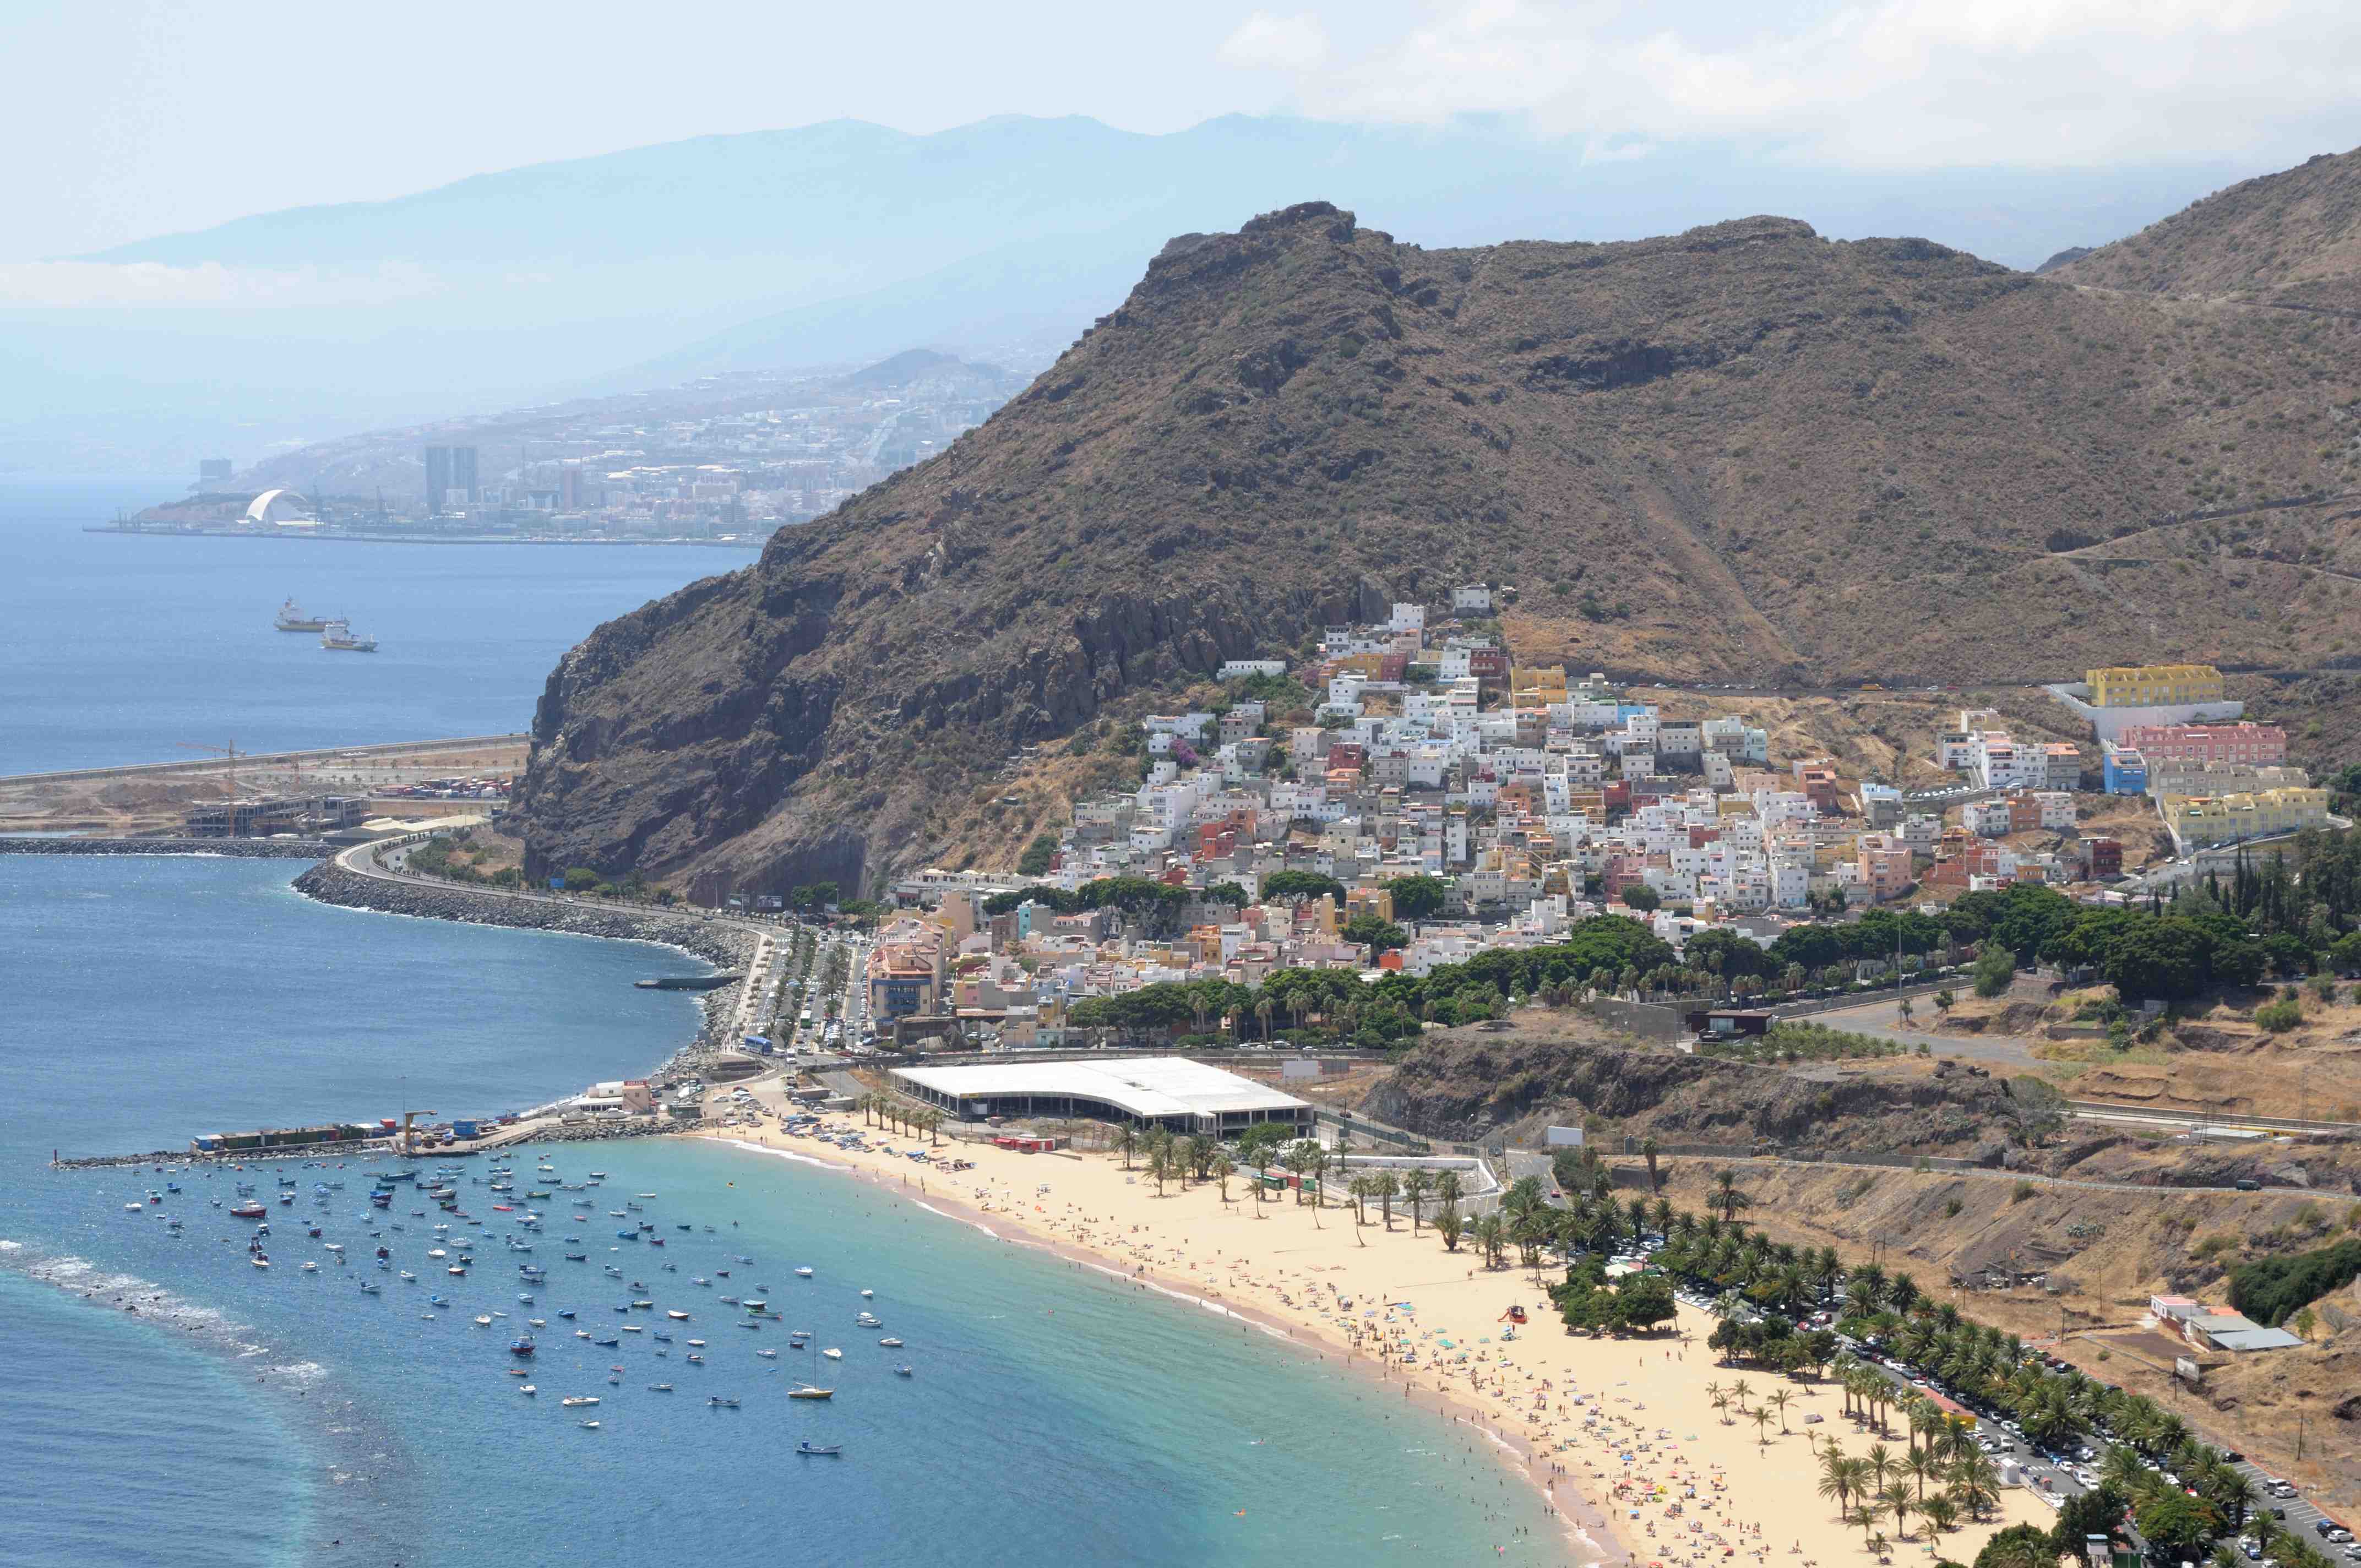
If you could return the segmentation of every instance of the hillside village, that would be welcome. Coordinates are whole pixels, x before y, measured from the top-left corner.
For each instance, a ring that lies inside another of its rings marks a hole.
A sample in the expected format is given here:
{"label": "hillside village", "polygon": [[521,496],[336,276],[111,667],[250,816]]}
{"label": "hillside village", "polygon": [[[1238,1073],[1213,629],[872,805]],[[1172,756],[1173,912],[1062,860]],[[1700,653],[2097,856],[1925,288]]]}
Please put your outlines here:
{"label": "hillside village", "polygon": [[[968,1038],[1009,1047],[1061,1043],[1068,1026],[1124,1014],[1082,1003],[1207,979],[1249,988],[1288,970],[1420,977],[1489,952],[1552,947],[1595,916],[1627,916],[1648,933],[1664,975],[1635,974],[1624,989],[1680,988],[1683,977],[1727,969],[1734,996],[1853,981],[1926,962],[1864,912],[1931,913],[1962,894],[2039,883],[2093,906],[2144,901],[2153,844],[2185,857],[2330,824],[2329,795],[2288,763],[2285,731],[2243,719],[2218,671],[2199,665],[2099,669],[2047,695],[2091,740],[2015,740],[1993,707],[1960,708],[1931,756],[1949,782],[1918,789],[1845,773],[1828,755],[1774,755],[1767,729],[1736,714],[1675,718],[1599,674],[1517,662],[1501,634],[1491,587],[1455,587],[1445,605],[1394,604],[1386,622],[1328,628],[1308,658],[1233,660],[1219,668],[1222,699],[1185,712],[1149,714],[1111,739],[1138,767],[1137,787],[1077,802],[1062,834],[1037,838],[1013,872],[928,870],[895,885],[899,902],[939,911],[891,921],[869,959],[881,1016],[958,1016]],[[1822,919],[1851,929],[1780,971],[1719,959],[1732,939],[1768,948],[1791,927]],[[2128,858],[2123,837],[2084,828],[2092,820],[2154,823]]]}

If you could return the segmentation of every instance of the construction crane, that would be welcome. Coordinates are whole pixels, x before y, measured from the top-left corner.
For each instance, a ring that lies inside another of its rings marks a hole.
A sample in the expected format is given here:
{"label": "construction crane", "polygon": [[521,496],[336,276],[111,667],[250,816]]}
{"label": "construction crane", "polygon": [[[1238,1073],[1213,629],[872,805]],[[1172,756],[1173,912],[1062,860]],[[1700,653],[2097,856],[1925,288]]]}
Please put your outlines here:
{"label": "construction crane", "polygon": [[235,746],[234,738],[227,746],[215,746],[184,742],[175,743],[178,748],[211,753],[225,758],[228,763],[226,800],[235,801],[236,797],[236,762],[241,754]]}
{"label": "construction crane", "polygon": [[440,1113],[432,1110],[412,1110],[401,1113],[401,1127],[397,1153],[406,1157],[414,1154],[412,1125],[417,1117],[431,1117]]}

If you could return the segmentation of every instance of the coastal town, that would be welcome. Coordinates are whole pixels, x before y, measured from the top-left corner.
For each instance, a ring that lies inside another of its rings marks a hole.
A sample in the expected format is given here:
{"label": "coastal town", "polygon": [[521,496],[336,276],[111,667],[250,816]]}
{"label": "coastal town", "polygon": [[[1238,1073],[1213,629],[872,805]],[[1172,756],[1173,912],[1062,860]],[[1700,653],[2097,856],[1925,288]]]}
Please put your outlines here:
{"label": "coastal town", "polygon": [[[2228,873],[2238,856],[2331,824],[2330,794],[2289,762],[2285,730],[2245,718],[2217,670],[2201,664],[2096,669],[2040,696],[2083,740],[2017,739],[1994,707],[1951,708],[1927,755],[1945,781],[1916,786],[1848,773],[1829,754],[1775,755],[1767,729],[1730,711],[1676,718],[1598,673],[1515,660],[1499,632],[1492,587],[1456,587],[1445,607],[1398,602],[1384,623],[1328,628],[1310,658],[1230,661],[1218,669],[1219,701],[1145,718],[1114,742],[1137,758],[1137,786],[1076,802],[1063,830],[1037,839],[1015,870],[926,871],[895,884],[898,902],[935,911],[889,920],[869,957],[877,1015],[1012,1049],[1080,1041],[1078,1030],[1133,1016],[1113,1002],[1150,988],[1213,980],[1248,988],[1287,970],[1422,977],[1487,953],[1550,948],[1598,915],[1629,916],[1674,954],[1723,954],[1733,938],[1783,955],[1776,974],[1729,963],[1729,990],[1741,998],[1890,975],[1898,956],[1889,925],[1881,945],[1826,945],[1799,970],[1774,943],[1798,924],[1938,911],[1960,895],[2032,883],[2098,908],[2145,901],[2180,881]],[[1906,970],[1935,960],[1915,935],[1898,959]]]}

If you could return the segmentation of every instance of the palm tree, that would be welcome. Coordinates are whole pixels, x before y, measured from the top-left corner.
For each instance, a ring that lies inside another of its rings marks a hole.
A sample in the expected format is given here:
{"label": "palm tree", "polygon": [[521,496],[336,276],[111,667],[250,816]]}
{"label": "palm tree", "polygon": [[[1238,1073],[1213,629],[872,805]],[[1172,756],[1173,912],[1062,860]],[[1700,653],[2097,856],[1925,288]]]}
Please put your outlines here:
{"label": "palm tree", "polygon": [[[1922,1498],[1917,1505],[1917,1510],[1928,1525],[1932,1533],[1940,1535],[1954,1528],[1958,1519],[1959,1507],[1950,1497],[1939,1492],[1933,1497]],[[2238,1568],[2246,1568],[2242,1563]]]}
{"label": "palm tree", "polygon": [[[1447,1169],[1436,1176],[1434,1186],[1435,1195],[1439,1206],[1438,1223],[1447,1215],[1455,1225],[1457,1220],[1457,1206],[1462,1195],[1462,1183],[1457,1171]],[[1455,1250],[1456,1242],[1446,1242],[1450,1250]]]}
{"label": "palm tree", "polygon": [[1475,1232],[1477,1244],[1486,1255],[1488,1266],[1496,1268],[1500,1266],[1508,1237],[1507,1227],[1499,1213],[1496,1212],[1482,1215],[1476,1223]]}
{"label": "palm tree", "polygon": [[1980,1453],[1972,1453],[1954,1463],[1949,1478],[1952,1496],[1973,1517],[1981,1519],[1986,1509],[1997,1497],[1999,1478],[1996,1468],[1988,1457]]}
{"label": "palm tree", "polygon": [[1217,1183],[1220,1201],[1224,1206],[1231,1202],[1227,1189],[1227,1181],[1234,1173],[1235,1168],[1231,1157],[1224,1152],[1216,1152],[1210,1163],[1210,1172]]}
{"label": "palm tree", "polygon": [[1915,1508],[1915,1501],[1907,1483],[1898,1480],[1884,1487],[1879,1493],[1880,1500],[1884,1508],[1895,1519],[1897,1533],[1907,1539],[1906,1516]]}
{"label": "palm tree", "polygon": [[1732,1398],[1739,1409],[1742,1412],[1746,1409],[1745,1400],[1752,1391],[1750,1384],[1742,1377],[1735,1381],[1731,1389]]}
{"label": "palm tree", "polygon": [[1871,1444],[1865,1455],[1876,1486],[1881,1493],[1884,1490],[1893,1475],[1895,1466],[1894,1456],[1883,1442]]}
{"label": "palm tree", "polygon": [[1269,1037],[1270,1030],[1269,1026],[1275,1005],[1266,993],[1257,1001],[1254,1009],[1260,1026],[1260,1037],[1266,1040]]}
{"label": "palm tree", "polygon": [[1156,1183],[1159,1197],[1164,1196],[1164,1184],[1172,1172],[1172,1158],[1166,1147],[1159,1144],[1152,1146],[1148,1151],[1146,1167],[1147,1172]]}
{"label": "palm tree", "polygon": [[1659,1145],[1652,1135],[1643,1139],[1641,1151],[1646,1165],[1650,1190],[1652,1194],[1660,1190],[1661,1184],[1658,1167]]}
{"label": "palm tree", "polygon": [[1353,1177],[1347,1184],[1352,1204],[1356,1243],[1366,1247],[1366,1240],[1361,1234],[1365,1220],[1365,1201],[1374,1195],[1375,1182],[1371,1176],[1365,1174]]}
{"label": "palm tree", "polygon": [[1390,1170],[1381,1170],[1372,1173],[1370,1179],[1373,1190],[1380,1201],[1384,1228],[1389,1234],[1391,1226],[1391,1201],[1401,1190],[1401,1179]]}
{"label": "palm tree", "polygon": [[1931,1443],[1927,1449],[1911,1448],[1902,1462],[1903,1470],[1915,1481],[1916,1497],[1923,1500],[1926,1495],[1926,1481],[1931,1477],[1939,1478],[1942,1466],[1935,1456]]}
{"label": "palm tree", "polygon": [[1715,1201],[1722,1206],[1724,1222],[1731,1221],[1737,1209],[1751,1205],[1752,1199],[1737,1188],[1737,1175],[1733,1168],[1725,1168],[1717,1177],[1715,1183],[1716,1192]]}
{"label": "palm tree", "polygon": [[1866,1542],[1867,1548],[1883,1562],[1886,1558],[1890,1549],[1890,1543],[1883,1535],[1872,1533]]}
{"label": "palm tree", "polygon": [[1420,1210],[1433,1185],[1433,1179],[1424,1168],[1412,1168],[1400,1179],[1402,1193],[1411,1209],[1414,1236],[1418,1234],[1421,1221]]}
{"label": "palm tree", "polygon": [[1131,1159],[1139,1144],[1139,1138],[1137,1127],[1126,1122],[1117,1131],[1115,1141],[1123,1161],[1123,1168],[1127,1171],[1131,1168]]}
{"label": "palm tree", "polygon": [[1773,1418],[1771,1410],[1765,1407],[1757,1407],[1751,1414],[1751,1418],[1758,1427],[1758,1448],[1767,1448],[1767,1426]]}
{"label": "palm tree", "polygon": [[1828,1448],[1821,1452],[1818,1493],[1825,1497],[1833,1497],[1839,1502],[1840,1515],[1849,1511],[1851,1480],[1850,1465],[1839,1449],[1832,1441]]}
{"label": "palm tree", "polygon": [[1709,1403],[1720,1417],[1724,1425],[1730,1424],[1730,1419],[1727,1413],[1730,1403],[1730,1398],[1727,1393],[1714,1392],[1709,1397]]}

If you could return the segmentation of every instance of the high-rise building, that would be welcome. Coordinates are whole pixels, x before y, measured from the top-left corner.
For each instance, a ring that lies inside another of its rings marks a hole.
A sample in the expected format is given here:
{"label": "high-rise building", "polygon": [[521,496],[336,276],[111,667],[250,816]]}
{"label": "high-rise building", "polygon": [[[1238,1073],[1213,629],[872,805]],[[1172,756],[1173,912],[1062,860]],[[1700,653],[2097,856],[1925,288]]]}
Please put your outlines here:
{"label": "high-rise building", "polygon": [[578,466],[568,466],[561,468],[558,473],[557,503],[560,509],[566,511],[579,510],[581,504],[581,470]]}
{"label": "high-rise building", "polygon": [[456,499],[471,505],[480,499],[477,448],[471,445],[456,446],[430,445],[425,448],[426,498],[430,511],[440,512]]}

